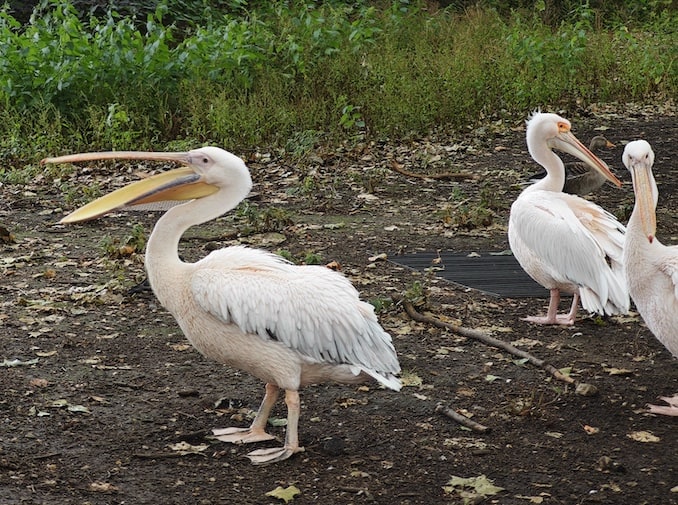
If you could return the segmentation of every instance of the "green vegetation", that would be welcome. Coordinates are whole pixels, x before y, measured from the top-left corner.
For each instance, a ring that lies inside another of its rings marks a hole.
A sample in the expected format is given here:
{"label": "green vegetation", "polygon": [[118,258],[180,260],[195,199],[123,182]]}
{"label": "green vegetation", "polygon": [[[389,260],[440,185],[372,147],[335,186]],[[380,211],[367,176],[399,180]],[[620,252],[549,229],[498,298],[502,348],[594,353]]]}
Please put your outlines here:
{"label": "green vegetation", "polygon": [[146,232],[141,224],[134,224],[129,235],[121,241],[107,236],[102,238],[100,245],[109,256],[113,258],[124,258],[143,251],[147,240]]}
{"label": "green vegetation", "polygon": [[250,235],[255,233],[276,232],[281,232],[286,228],[294,224],[291,214],[286,210],[274,207],[270,207],[261,209],[255,204],[245,199],[236,209],[235,217],[242,222],[241,235]]}
{"label": "green vegetation", "polygon": [[190,0],[167,0],[152,9],[80,13],[73,5],[55,0],[43,0],[27,23],[18,22],[6,7],[0,14],[0,158],[9,164],[33,163],[42,156],[66,151],[114,149],[163,149],[173,145],[193,146],[211,143],[235,150],[261,145],[281,146],[301,158],[317,140],[345,141],[424,134],[434,128],[458,128],[491,118],[526,114],[537,106],[553,109],[603,101],[638,101],[678,96],[676,57],[678,15],[669,0],[603,0],[595,3],[536,1],[453,2],[447,9],[433,9],[430,4],[395,0],[388,2],[312,2],[308,0],[263,2]]}

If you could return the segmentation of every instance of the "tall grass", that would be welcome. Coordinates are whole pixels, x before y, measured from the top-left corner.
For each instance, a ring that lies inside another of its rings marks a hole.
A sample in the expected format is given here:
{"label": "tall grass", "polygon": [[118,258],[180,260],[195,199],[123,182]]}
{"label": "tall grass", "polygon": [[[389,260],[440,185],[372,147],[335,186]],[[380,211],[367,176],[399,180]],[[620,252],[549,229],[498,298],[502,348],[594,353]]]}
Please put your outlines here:
{"label": "tall grass", "polygon": [[167,20],[168,6],[163,3],[142,20],[110,11],[96,17],[81,14],[68,2],[45,0],[28,24],[21,25],[6,11],[0,12],[0,159],[21,163],[66,149],[160,149],[167,145],[214,143],[238,150],[260,145],[289,145],[290,139],[310,137],[303,132],[312,132],[337,142],[359,136],[396,138],[426,133],[434,128],[457,128],[493,117],[521,114],[535,107],[567,107],[598,101],[639,101],[678,96],[676,57],[678,15],[660,2],[644,2],[643,20],[616,18],[612,24],[601,24],[600,12],[579,3],[557,22],[545,22],[544,9],[508,11],[489,6],[431,11],[423,5],[396,0],[379,8],[367,2],[257,1],[249,12],[244,2],[232,1],[229,12],[204,8],[205,18],[186,14],[180,28]]}

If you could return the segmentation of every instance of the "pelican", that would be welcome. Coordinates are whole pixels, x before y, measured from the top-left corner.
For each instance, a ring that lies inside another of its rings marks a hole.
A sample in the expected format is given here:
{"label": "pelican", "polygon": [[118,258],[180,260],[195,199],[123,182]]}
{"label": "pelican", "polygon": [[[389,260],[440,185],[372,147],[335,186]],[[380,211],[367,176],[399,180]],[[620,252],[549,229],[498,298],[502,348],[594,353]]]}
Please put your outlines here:
{"label": "pelican", "polygon": [[[600,314],[627,313],[630,303],[621,263],[625,229],[612,215],[600,207],[580,197],[562,192],[565,176],[563,161],[551,150],[556,149],[572,154],[586,163],[616,185],[621,187],[621,182],[614,176],[605,163],[595,156],[571,132],[571,125],[568,120],[555,114],[536,112],[528,120],[526,133],[528,149],[532,157],[545,169],[547,174],[544,178],[523,190],[511,207],[508,229],[509,244],[520,265],[534,280],[550,291],[550,301],[546,316],[529,316],[525,320],[541,324],[573,325],[577,314],[579,299],[586,310]],[[573,302],[568,315],[557,314],[561,291],[573,294]]]}
{"label": "pelican", "polygon": [[179,162],[182,167],[138,181],[87,204],[62,219],[61,223],[73,223],[94,218],[125,206],[154,205],[158,202],[190,200],[170,208],[157,222],[148,240],[145,263],[150,284],[159,301],[174,317],[191,344],[206,357],[248,372],[265,382],[265,395],[254,420],[248,428],[229,428],[213,431],[219,440],[235,443],[250,443],[274,439],[265,430],[267,420],[281,389],[285,389],[285,398],[288,414],[284,446],[250,452],[248,456],[253,464],[265,464],[283,460],[304,449],[298,443],[298,424],[300,413],[299,388],[324,381],[352,384],[372,379],[393,390],[400,390],[400,367],[391,337],[379,324],[372,306],[360,300],[357,290],[343,274],[321,266],[294,266],[274,254],[237,245],[214,251],[197,263],[185,263],[178,256],[179,239],[188,228],[212,220],[232,209],[247,196],[252,186],[249,170],[240,158],[218,147],[204,147],[187,152],[118,152],[84,153],[44,159],[45,163],[69,163],[103,159],[144,159]]}
{"label": "pelican", "polygon": [[[665,246],[656,239],[656,216],[655,211],[658,199],[658,189],[652,173],[654,154],[649,143],[644,140],[636,140],[627,144],[622,155],[622,161],[631,174],[635,196],[635,205],[628,223],[626,241],[623,256],[623,262],[630,295],[648,328],[673,356],[678,357],[678,246]],[[661,397],[669,406],[650,406],[650,412],[678,416],[678,394],[671,398]]]}
{"label": "pelican", "polygon": [[[587,163],[577,161],[575,162],[569,162],[564,164],[566,176],[562,192],[583,196],[597,190],[605,183],[607,179],[603,174],[589,166]],[[602,135],[596,135],[591,140],[589,144],[589,150],[594,154],[605,148],[610,149],[616,146]],[[530,179],[530,183],[536,182],[546,174],[541,174]]]}

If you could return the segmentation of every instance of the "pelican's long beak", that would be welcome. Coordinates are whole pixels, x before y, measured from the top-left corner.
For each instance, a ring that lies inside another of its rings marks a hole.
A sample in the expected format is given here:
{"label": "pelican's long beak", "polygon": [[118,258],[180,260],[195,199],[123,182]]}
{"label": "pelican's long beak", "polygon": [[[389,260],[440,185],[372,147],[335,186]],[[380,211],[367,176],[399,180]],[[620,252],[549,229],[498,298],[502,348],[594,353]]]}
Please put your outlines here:
{"label": "pelican's long beak", "polygon": [[[125,206],[148,204],[153,202],[187,200],[204,197],[217,191],[218,187],[202,182],[200,175],[188,166],[161,173],[133,183],[112,192],[78,209],[62,219],[60,223],[73,223],[93,219]],[[40,163],[71,163],[87,161],[110,159],[136,159],[166,161],[173,161],[185,164],[190,164],[188,152],[153,152],[119,151],[117,152],[102,152],[84,153],[44,159]]]}
{"label": "pelican's long beak", "polygon": [[608,180],[618,187],[622,187],[622,182],[612,173],[606,163],[598,158],[569,131],[562,131],[555,137],[549,139],[548,143],[550,147],[566,152],[576,157],[602,174]]}
{"label": "pelican's long beak", "polygon": [[640,216],[642,228],[650,243],[652,243],[656,234],[656,199],[655,186],[650,166],[643,160],[632,160],[629,167],[631,172],[635,197],[635,204],[638,209]]}

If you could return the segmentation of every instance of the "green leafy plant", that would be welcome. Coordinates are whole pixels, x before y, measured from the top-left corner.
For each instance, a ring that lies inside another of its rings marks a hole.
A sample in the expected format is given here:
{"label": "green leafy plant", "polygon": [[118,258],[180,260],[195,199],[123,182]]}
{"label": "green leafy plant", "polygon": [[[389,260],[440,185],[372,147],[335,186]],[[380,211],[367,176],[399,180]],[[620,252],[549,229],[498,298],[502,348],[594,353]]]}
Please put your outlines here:
{"label": "green leafy plant", "polygon": [[568,107],[584,101],[633,101],[650,96],[673,97],[678,91],[678,74],[675,70],[675,27],[678,15],[667,0],[601,2],[542,2],[540,9],[519,1],[512,10],[503,2],[483,2],[481,7],[428,9],[416,2],[394,1],[385,6],[360,2],[259,2],[192,0],[165,0],[152,8],[135,4],[122,11],[100,8],[86,12],[78,11],[79,3],[42,0],[28,22],[19,23],[5,6],[0,12],[0,160],[31,162],[58,151],[82,149],[150,149],[191,138],[196,144],[213,143],[232,149],[275,143],[302,157],[319,137],[337,142],[361,140],[367,136],[402,137],[426,133],[438,127],[461,128],[488,116],[523,115],[535,106]]}

